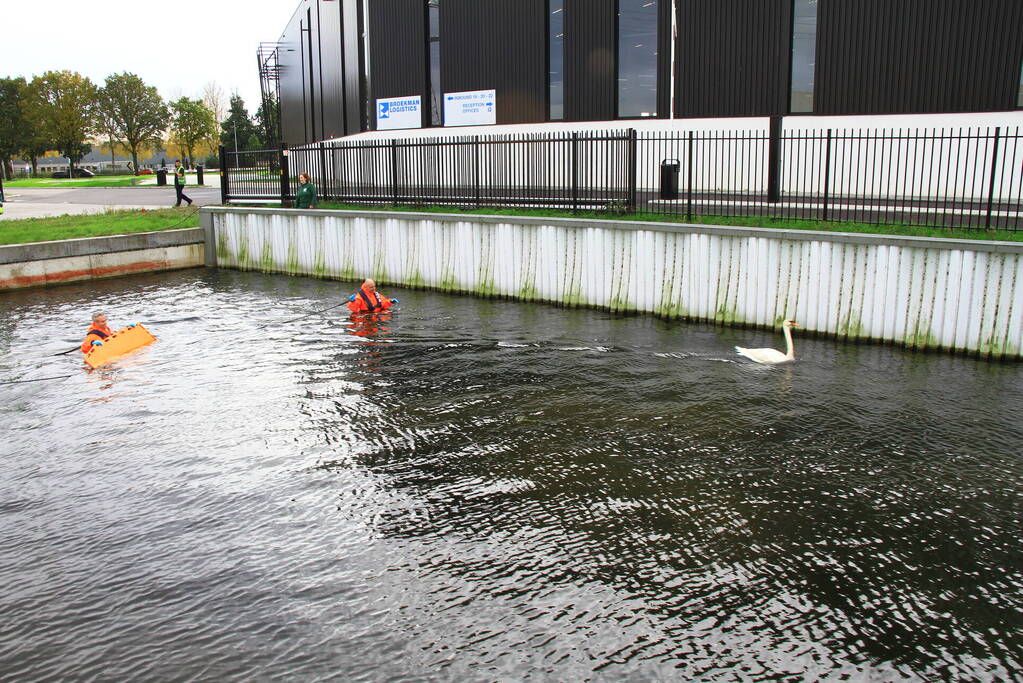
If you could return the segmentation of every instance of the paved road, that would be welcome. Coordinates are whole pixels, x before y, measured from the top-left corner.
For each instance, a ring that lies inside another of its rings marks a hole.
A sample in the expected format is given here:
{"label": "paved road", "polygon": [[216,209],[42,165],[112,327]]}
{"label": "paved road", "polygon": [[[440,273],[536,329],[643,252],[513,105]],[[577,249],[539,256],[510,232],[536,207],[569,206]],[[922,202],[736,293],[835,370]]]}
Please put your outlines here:
{"label": "paved road", "polygon": [[[163,187],[91,188],[45,189],[37,188],[5,188],[6,201],[4,205],[5,213],[0,216],[0,221],[11,219],[65,215],[102,213],[109,209],[120,209],[170,207],[174,204],[175,194],[172,186]],[[193,199],[194,203],[201,206],[220,203],[220,189],[191,186],[186,189],[186,194]]]}

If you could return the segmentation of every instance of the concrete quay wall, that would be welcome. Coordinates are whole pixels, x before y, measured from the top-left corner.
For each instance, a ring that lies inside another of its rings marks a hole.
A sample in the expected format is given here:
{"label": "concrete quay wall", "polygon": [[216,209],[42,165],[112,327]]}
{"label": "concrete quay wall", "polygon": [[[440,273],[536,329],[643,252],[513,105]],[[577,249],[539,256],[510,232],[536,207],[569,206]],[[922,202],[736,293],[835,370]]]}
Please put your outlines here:
{"label": "concrete quay wall", "polygon": [[1023,244],[1017,243],[657,223],[421,213],[208,207],[202,210],[202,224],[207,231],[207,265],[350,280],[372,277],[381,283],[628,312],[647,312],[666,317],[775,329],[786,316],[798,320],[803,329],[844,339],[894,343],[921,349],[942,349],[999,358],[1020,358],[1023,347]]}
{"label": "concrete quay wall", "polygon": [[204,243],[204,232],[200,227],[176,230],[0,246],[0,291],[141,273],[202,266],[205,260]]}

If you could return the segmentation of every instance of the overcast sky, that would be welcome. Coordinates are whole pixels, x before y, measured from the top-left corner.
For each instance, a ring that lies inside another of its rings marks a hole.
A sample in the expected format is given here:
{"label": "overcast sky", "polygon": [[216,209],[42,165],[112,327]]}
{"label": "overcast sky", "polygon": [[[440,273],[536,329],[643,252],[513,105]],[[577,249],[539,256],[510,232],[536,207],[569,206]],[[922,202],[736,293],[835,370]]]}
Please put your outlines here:
{"label": "overcast sky", "polygon": [[260,103],[260,92],[256,54],[260,41],[277,41],[298,4],[298,0],[0,0],[0,76],[34,76],[50,70],[76,70],[101,85],[109,74],[127,71],[137,74],[148,84],[156,86],[164,98],[200,97],[204,84],[216,80],[228,97],[233,89],[238,91],[252,115]]}

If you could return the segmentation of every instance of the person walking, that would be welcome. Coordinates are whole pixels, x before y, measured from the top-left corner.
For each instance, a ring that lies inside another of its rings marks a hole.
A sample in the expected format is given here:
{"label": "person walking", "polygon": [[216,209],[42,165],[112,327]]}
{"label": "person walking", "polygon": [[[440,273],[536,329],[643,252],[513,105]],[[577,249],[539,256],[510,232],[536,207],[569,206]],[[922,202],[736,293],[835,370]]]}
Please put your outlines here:
{"label": "person walking", "polygon": [[305,209],[316,208],[317,196],[315,187],[311,182],[310,176],[306,173],[300,173],[298,177],[299,183],[296,193],[296,208]]}
{"label": "person walking", "polygon": [[175,160],[175,178],[174,185],[177,199],[175,207],[179,207],[182,200],[186,201],[189,207],[193,203],[191,199],[184,194],[184,189],[186,182],[185,168],[180,160]]}

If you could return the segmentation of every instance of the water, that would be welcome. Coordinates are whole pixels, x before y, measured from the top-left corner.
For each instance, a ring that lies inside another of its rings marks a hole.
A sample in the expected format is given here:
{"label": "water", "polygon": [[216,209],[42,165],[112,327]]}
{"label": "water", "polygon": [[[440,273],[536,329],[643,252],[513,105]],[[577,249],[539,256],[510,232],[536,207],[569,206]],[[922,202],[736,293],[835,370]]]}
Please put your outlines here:
{"label": "water", "polygon": [[[796,335],[797,364],[759,367],[735,355],[732,345],[781,347],[781,335],[385,287],[403,301],[391,320],[354,324],[336,309],[283,326],[281,322],[337,302],[350,284],[238,272],[193,270],[0,295],[0,380],[71,375],[59,380],[1,385],[4,465],[0,491],[0,666],[1,679],[584,680],[1021,679],[1023,564],[1019,543],[1023,465],[1023,367]],[[86,373],[77,354],[51,356],[78,343],[93,309],[106,309],[113,325],[152,320],[161,341],[101,372]]]}

